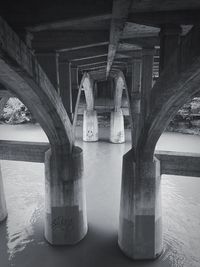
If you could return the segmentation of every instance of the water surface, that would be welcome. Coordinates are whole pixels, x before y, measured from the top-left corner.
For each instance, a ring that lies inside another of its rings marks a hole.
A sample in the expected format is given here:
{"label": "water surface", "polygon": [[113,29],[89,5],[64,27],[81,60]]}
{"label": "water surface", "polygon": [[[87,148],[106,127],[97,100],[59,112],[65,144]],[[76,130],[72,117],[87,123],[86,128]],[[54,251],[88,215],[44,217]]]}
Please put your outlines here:
{"label": "water surface", "polygon": [[[1,164],[5,188],[8,211],[9,215],[7,221],[0,225],[0,267],[14,266],[19,267],[31,267],[35,266],[50,267],[58,266],[75,267],[127,267],[131,266],[200,267],[200,178],[173,176],[162,176],[163,229],[164,233],[164,251],[160,258],[155,261],[133,262],[123,255],[117,245],[117,236],[120,192],[122,155],[130,149],[130,134],[128,131],[126,144],[109,144],[107,129],[100,129],[101,141],[93,143],[82,143],[81,138],[81,133],[79,128],[77,144],[83,148],[85,169],[84,176],[87,192],[87,208],[89,227],[89,232],[85,239],[75,246],[53,247],[44,241],[43,234],[44,188],[44,164],[9,161],[2,161]],[[170,133],[164,133],[157,145],[158,150],[172,150],[179,151],[200,152],[200,137]],[[47,141],[46,137],[38,125],[33,126],[25,125],[23,126],[0,126],[0,139],[8,139],[34,141]]]}

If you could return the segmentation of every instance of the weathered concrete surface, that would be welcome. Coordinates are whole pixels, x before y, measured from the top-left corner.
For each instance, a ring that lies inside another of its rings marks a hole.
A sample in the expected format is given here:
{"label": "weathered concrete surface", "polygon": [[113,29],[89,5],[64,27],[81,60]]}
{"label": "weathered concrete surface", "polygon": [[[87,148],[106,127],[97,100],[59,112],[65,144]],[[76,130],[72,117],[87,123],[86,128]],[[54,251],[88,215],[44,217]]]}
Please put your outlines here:
{"label": "weathered concrete surface", "polygon": [[7,211],[5,197],[4,188],[2,179],[1,168],[0,170],[0,222],[1,222],[6,219],[7,215]]}
{"label": "weathered concrete surface", "polygon": [[86,110],[84,111],[83,122],[83,141],[87,141],[91,142],[98,141],[98,127],[97,112],[94,110]]}
{"label": "weathered concrete surface", "polygon": [[63,147],[64,150],[71,150],[73,145],[72,128],[68,116],[58,95],[55,89],[49,80],[33,54],[30,50],[19,38],[2,18],[0,16],[0,30],[2,34],[0,36],[1,45],[0,50],[0,81],[3,85],[14,93],[28,108],[40,124],[47,135],[51,145]]}
{"label": "weathered concrete surface", "polygon": [[158,160],[142,162],[142,167],[139,166],[141,163],[135,161],[133,149],[123,156],[123,162],[122,180],[121,195],[120,212],[119,233],[118,242],[120,247],[124,253],[133,259],[154,259],[162,252],[162,229],[161,206],[160,179],[160,165]]}
{"label": "weathered concrete surface", "polygon": [[179,152],[169,151],[157,151],[155,152],[155,156],[160,160],[161,170],[161,174],[176,175],[187,176],[200,177],[200,154],[198,153]]}
{"label": "weathered concrete surface", "polygon": [[74,147],[72,154],[60,154],[58,153],[53,155],[50,149],[46,152],[45,165],[45,206],[45,237],[48,242],[54,245],[69,245],[74,244],[81,240],[86,235],[87,231],[86,203],[85,194],[85,190],[82,177],[83,175],[83,156],[82,149],[78,147]]}
{"label": "weathered concrete surface", "polygon": [[121,143],[125,142],[124,124],[124,119],[122,109],[118,109],[117,111],[113,111],[111,112],[110,123],[110,142],[115,143]]}
{"label": "weathered concrete surface", "polygon": [[12,141],[0,140],[0,160],[9,160],[20,161],[33,162],[37,162],[44,163],[45,157],[45,153],[49,148],[50,147],[49,143],[41,142],[30,142],[16,141]]}
{"label": "weathered concrete surface", "polygon": [[[83,186],[82,177],[83,164],[82,163],[82,151],[74,146],[74,141],[72,133],[72,126],[66,111],[62,103],[58,94],[52,85],[33,54],[12,30],[2,18],[0,18],[0,28],[1,32],[0,39],[1,43],[0,50],[0,81],[5,87],[10,89],[29,109],[40,124],[48,137],[51,149],[46,152],[45,166],[46,170],[46,205],[45,228],[45,238],[52,244],[74,244],[83,238],[87,231],[84,190]],[[2,201],[2,209],[5,205],[3,199]],[[1,217],[5,217],[5,210]]]}
{"label": "weathered concrete surface", "polygon": [[93,81],[88,73],[85,73],[83,77],[84,77],[84,79],[82,85],[84,90],[85,96],[87,107],[88,110],[93,110],[94,108],[94,101],[93,84],[94,82]]}
{"label": "weathered concrete surface", "polygon": [[[138,151],[144,151],[145,157],[153,156],[155,146],[161,134],[183,104],[190,100],[199,90],[200,75],[200,51],[199,46],[200,34],[199,27],[195,26],[191,30],[181,42],[179,47],[175,50],[158,80],[155,84],[151,91],[150,108],[149,116],[146,119],[143,135],[141,135],[137,148]],[[177,53],[178,55],[178,64],[179,68],[177,68]]]}

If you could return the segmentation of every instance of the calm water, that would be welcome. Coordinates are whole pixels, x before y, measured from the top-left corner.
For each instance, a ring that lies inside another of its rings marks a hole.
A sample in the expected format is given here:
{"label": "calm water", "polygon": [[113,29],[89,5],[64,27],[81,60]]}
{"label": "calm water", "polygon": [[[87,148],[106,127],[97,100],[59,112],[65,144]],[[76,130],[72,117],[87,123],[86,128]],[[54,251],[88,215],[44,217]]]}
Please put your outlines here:
{"label": "calm water", "polygon": [[[6,195],[7,205],[9,215],[7,221],[0,225],[0,267],[14,266],[19,267],[31,267],[35,266],[50,267],[58,266],[75,267],[119,267],[137,266],[192,267],[200,267],[200,178],[169,176],[163,176],[162,180],[164,243],[164,253],[157,261],[139,262],[132,262],[121,253],[117,245],[117,235],[118,221],[122,155],[130,149],[130,133],[127,133],[127,143],[118,145],[108,143],[108,131],[100,128],[101,141],[94,143],[83,143],[79,137],[76,143],[84,149],[84,156],[85,172],[84,176],[87,190],[87,207],[89,226],[89,231],[87,237],[75,247],[52,247],[45,242],[43,236],[44,185],[44,164],[7,161],[2,161],[1,164]],[[168,133],[161,136],[156,149],[165,150],[200,152],[200,137]],[[7,139],[41,141],[47,141],[46,137],[39,126],[0,126],[0,139]]]}

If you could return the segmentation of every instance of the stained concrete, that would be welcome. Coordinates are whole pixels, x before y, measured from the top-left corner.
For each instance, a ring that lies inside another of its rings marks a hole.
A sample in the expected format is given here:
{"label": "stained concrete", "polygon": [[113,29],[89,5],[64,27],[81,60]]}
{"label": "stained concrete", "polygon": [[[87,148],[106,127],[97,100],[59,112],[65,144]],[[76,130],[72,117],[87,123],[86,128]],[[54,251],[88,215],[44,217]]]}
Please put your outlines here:
{"label": "stained concrete", "polygon": [[121,143],[125,142],[124,122],[124,119],[122,110],[121,108],[119,109],[111,112],[110,123],[110,142],[115,143]]}
{"label": "stained concrete", "polygon": [[94,110],[86,110],[84,111],[83,122],[83,141],[89,142],[93,142],[98,141],[98,127],[97,112]]}
{"label": "stained concrete", "polygon": [[88,228],[87,223],[86,207],[85,188],[83,178],[83,156],[82,149],[74,146],[72,154],[66,155],[54,155],[51,150],[48,150],[45,155],[45,237],[50,244],[55,245],[71,245],[76,243],[85,237]]}

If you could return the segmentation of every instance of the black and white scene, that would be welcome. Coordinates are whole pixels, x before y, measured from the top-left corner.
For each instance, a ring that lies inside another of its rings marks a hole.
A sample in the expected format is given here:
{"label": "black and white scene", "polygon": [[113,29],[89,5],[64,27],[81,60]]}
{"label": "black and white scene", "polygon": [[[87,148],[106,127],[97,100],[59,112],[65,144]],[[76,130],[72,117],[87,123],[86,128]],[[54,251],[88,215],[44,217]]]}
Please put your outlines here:
{"label": "black and white scene", "polygon": [[187,267],[200,267],[200,0],[74,0],[2,0],[0,6],[0,267]]}

